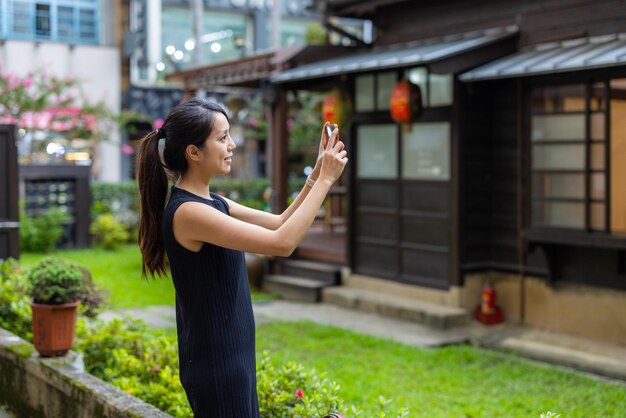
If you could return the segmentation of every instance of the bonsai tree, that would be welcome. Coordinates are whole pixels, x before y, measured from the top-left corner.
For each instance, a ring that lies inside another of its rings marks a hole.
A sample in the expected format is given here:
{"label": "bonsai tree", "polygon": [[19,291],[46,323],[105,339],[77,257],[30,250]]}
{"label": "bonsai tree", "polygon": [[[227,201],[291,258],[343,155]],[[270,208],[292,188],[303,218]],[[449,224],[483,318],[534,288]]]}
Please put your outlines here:
{"label": "bonsai tree", "polygon": [[45,258],[29,272],[28,276],[30,287],[30,292],[33,302],[37,304],[54,305],[58,305],[76,302],[79,300],[84,291],[84,276],[83,272],[79,266],[59,258]]}

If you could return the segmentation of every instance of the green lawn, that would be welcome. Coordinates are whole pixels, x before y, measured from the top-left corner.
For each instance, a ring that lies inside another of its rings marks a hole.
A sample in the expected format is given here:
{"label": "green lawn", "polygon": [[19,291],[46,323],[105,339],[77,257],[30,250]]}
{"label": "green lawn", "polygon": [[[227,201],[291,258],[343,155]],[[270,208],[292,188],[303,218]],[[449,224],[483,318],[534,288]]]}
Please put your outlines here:
{"label": "green lawn", "polygon": [[[326,373],[341,385],[341,396],[348,402],[366,411],[360,418],[372,418],[375,402],[380,395],[393,400],[393,407],[410,407],[412,417],[539,417],[541,412],[555,411],[561,414],[561,418],[582,417],[626,417],[626,386],[593,380],[580,374],[523,360],[511,355],[493,352],[469,346],[454,346],[436,349],[421,349],[347,331],[306,322],[290,323],[277,322],[259,326],[257,334],[258,352],[269,350],[276,361],[292,360]],[[111,292],[111,304],[115,307],[141,307],[149,305],[174,304],[174,293],[170,278],[147,281],[140,276],[140,255],[136,245],[128,245],[113,253],[99,249],[60,251],[56,255],[89,267],[97,284]],[[20,263],[26,268],[33,266],[43,255],[23,254]],[[268,298],[267,294],[252,294],[255,300]]]}
{"label": "green lawn", "polygon": [[[75,262],[88,268],[91,272],[96,285],[109,292],[109,305],[114,308],[143,307],[151,305],[173,305],[175,301],[173,284],[170,277],[147,280],[141,277],[141,255],[137,245],[127,245],[115,251],[109,251],[99,248],[95,248],[76,250],[63,250],[52,254]],[[41,254],[23,253],[20,258],[20,264],[27,269],[33,266],[46,255]],[[269,294],[259,293],[253,293],[253,300],[261,300],[271,298]]]}
{"label": "green lawn", "polygon": [[363,418],[373,417],[374,402],[380,395],[393,400],[392,405],[397,407],[408,406],[412,417],[539,417],[542,412],[552,411],[561,414],[561,418],[584,417],[626,417],[626,386],[593,380],[580,374],[523,360],[513,355],[490,351],[470,346],[452,346],[434,349],[421,349],[332,327],[322,326],[308,322],[289,323],[278,322],[260,326],[257,333],[257,350],[269,350],[276,361],[292,360],[319,371],[326,371],[329,377],[341,385],[341,395],[347,402],[365,410]]}

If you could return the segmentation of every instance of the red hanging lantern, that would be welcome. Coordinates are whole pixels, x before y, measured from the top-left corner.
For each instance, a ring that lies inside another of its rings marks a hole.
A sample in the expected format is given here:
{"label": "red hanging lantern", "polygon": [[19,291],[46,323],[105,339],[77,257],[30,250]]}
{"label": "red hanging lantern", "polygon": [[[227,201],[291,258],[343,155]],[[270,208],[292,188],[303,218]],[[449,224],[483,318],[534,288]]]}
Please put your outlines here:
{"label": "red hanging lantern", "polygon": [[321,114],[323,122],[327,121],[333,124],[337,124],[341,127],[345,127],[350,123],[351,111],[351,102],[349,96],[343,91],[337,88],[335,88],[326,95],[322,104]]}
{"label": "red hanging lantern", "polygon": [[333,92],[327,95],[324,100],[322,107],[322,120],[327,121],[334,124],[339,124],[340,115],[341,109],[341,103],[338,95]]}
{"label": "red hanging lantern", "polygon": [[422,108],[421,93],[420,87],[406,80],[400,80],[392,89],[390,97],[390,112],[393,120],[402,124],[410,123],[421,115]]}

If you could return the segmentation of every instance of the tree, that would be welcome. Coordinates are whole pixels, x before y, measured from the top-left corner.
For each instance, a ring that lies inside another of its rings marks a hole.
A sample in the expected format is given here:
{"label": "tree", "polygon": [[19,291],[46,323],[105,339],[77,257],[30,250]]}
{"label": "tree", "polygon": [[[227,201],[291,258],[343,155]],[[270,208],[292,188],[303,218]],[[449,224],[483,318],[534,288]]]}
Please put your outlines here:
{"label": "tree", "polygon": [[15,124],[26,130],[36,130],[62,132],[73,138],[81,138],[98,139],[99,125],[115,119],[113,113],[109,111],[103,103],[92,104],[82,93],[79,82],[75,79],[69,78],[59,78],[42,71],[33,72],[23,77],[10,73],[4,73],[0,68],[0,123],[9,124]]}
{"label": "tree", "polygon": [[[60,78],[41,70],[32,72],[22,77],[9,72],[3,72],[0,67],[0,124],[16,124],[23,132],[24,136],[34,133],[52,133],[69,141],[80,140],[81,146],[87,150],[93,160],[97,160],[97,144],[101,141],[110,139],[107,133],[117,129],[118,124],[134,120],[151,120],[134,112],[124,112],[116,114],[109,110],[103,102],[92,103],[82,91],[79,80],[70,77]],[[30,155],[32,151],[30,144],[22,154]],[[94,167],[98,165],[94,162]]]}

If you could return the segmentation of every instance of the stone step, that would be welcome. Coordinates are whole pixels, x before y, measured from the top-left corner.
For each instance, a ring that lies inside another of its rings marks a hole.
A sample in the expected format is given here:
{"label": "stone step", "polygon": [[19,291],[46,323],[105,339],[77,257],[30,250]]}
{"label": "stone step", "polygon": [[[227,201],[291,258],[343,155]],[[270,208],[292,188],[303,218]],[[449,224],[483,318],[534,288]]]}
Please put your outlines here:
{"label": "stone step", "polygon": [[344,307],[382,315],[384,316],[416,322],[433,328],[443,330],[468,324],[469,314],[465,309],[440,305],[409,298],[362,289],[340,286],[323,289],[322,301]]}
{"label": "stone step", "polygon": [[280,264],[280,272],[285,275],[313,279],[332,285],[337,285],[341,284],[341,266],[327,263],[287,259],[283,259]]}
{"label": "stone step", "polygon": [[331,286],[329,284],[318,280],[292,276],[272,274],[273,275],[265,275],[263,283],[263,290],[276,294],[285,299],[297,301],[315,303],[320,301],[323,287]]}

